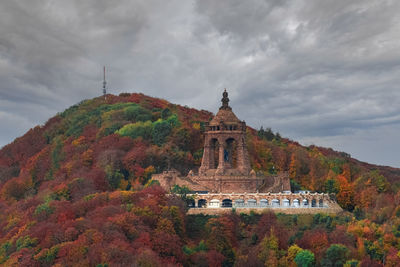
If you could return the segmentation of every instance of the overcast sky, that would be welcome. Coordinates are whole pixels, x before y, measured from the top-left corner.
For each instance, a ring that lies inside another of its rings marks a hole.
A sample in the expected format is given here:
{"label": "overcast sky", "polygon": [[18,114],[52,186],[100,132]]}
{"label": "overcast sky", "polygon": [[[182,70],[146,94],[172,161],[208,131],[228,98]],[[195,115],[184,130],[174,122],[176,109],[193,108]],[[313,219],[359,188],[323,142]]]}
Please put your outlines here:
{"label": "overcast sky", "polygon": [[400,167],[400,1],[370,0],[290,0],[238,0],[160,1],[58,0],[1,0],[0,8],[0,148],[28,130],[83,99],[93,98],[101,94],[102,66],[106,64],[109,93],[138,92],[166,99],[170,102],[216,112],[219,106],[223,88],[227,88],[234,112],[250,126],[257,128],[263,125],[305,145],[314,144],[349,153],[354,157],[371,163]]}

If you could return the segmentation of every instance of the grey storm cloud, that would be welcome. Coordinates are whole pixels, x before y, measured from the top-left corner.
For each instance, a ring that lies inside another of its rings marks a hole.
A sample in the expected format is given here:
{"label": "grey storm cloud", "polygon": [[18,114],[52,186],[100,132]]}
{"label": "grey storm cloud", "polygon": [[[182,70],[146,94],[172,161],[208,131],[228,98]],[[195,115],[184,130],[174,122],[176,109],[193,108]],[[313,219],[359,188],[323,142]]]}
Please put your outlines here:
{"label": "grey storm cloud", "polygon": [[395,0],[322,1],[318,0],[291,1],[285,0],[223,0],[173,1],[151,0],[147,1],[49,0],[34,1],[6,0],[0,3],[0,146],[5,145],[37,124],[43,124],[50,117],[83,99],[91,98],[101,94],[102,66],[107,65],[107,77],[110,93],[139,92],[167,99],[172,102],[213,111],[217,110],[223,88],[227,87],[234,111],[251,126],[257,128],[263,125],[306,145],[313,144],[331,147],[368,162],[400,167],[400,142],[397,134],[400,127],[400,89],[400,2]]}

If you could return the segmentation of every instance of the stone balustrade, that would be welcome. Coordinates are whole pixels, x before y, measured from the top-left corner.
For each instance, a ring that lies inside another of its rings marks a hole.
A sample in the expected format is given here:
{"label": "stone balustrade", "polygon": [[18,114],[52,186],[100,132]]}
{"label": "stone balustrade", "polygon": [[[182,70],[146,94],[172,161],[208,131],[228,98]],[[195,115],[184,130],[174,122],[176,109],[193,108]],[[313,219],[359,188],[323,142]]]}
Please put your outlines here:
{"label": "stone balustrade", "polygon": [[331,195],[323,193],[294,193],[283,192],[279,193],[218,193],[196,194],[187,195],[193,197],[193,201],[190,205],[190,208],[286,208],[329,208],[336,207],[337,203]]}

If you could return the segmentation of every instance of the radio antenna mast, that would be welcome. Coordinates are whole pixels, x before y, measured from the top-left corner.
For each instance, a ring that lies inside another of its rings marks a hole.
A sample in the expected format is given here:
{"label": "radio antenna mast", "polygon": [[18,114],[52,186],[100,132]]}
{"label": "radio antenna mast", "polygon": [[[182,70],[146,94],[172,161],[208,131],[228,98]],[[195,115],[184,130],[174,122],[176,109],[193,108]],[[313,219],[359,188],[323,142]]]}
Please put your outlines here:
{"label": "radio antenna mast", "polygon": [[106,70],[105,69],[105,65],[103,68],[103,95],[106,100],[106,92],[107,94],[106,89],[106,79],[105,74]]}

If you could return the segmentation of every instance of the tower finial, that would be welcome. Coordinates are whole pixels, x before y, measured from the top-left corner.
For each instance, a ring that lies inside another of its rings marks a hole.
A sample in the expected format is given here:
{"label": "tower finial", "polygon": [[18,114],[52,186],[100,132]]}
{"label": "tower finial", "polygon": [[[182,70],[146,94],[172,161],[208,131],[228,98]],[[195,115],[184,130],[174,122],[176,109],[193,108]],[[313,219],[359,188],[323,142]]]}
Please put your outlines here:
{"label": "tower finial", "polygon": [[229,101],[228,94],[226,90],[226,89],[225,87],[223,94],[223,98],[221,99],[222,105],[220,108],[220,109],[231,110],[231,107],[229,105]]}

